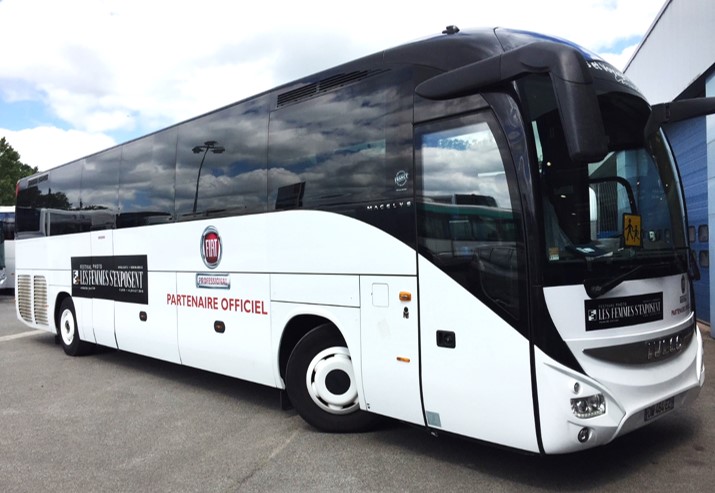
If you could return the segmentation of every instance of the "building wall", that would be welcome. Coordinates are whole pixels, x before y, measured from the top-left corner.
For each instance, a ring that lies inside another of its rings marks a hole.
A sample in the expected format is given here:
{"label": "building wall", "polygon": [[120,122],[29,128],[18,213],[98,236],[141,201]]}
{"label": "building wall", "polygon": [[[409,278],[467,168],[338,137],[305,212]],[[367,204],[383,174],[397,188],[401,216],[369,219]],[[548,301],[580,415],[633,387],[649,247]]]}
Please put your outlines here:
{"label": "building wall", "polygon": [[[651,103],[667,102],[679,98],[695,97],[705,95],[715,98],[715,0],[667,0],[624,72],[641,90]],[[689,225],[696,227],[691,245],[701,268],[702,279],[695,284],[695,299],[699,319],[708,322],[715,320],[715,290],[711,290],[709,280],[715,276],[715,268],[709,266],[709,244],[715,239],[709,231],[709,225],[715,226],[715,115],[706,118],[670,125],[666,131],[673,147],[679,166],[687,201]],[[711,325],[711,334],[715,338],[715,328]]]}
{"label": "building wall", "polygon": [[715,0],[670,0],[665,3],[663,8],[635,54],[624,71],[636,84],[652,103],[668,102],[674,99],[710,68],[715,60]]}
{"label": "building wall", "polygon": [[[710,225],[715,225],[715,115],[706,117],[706,147],[708,202],[708,217]],[[705,85],[706,96],[711,97],[715,97],[715,72],[712,72],[706,80]],[[710,315],[710,321],[715,320],[713,316],[715,312],[715,305],[711,296],[709,305]],[[713,228],[710,228],[710,242],[715,241]],[[711,265],[710,270],[710,277],[715,276],[715,267]],[[711,322],[711,335],[715,338],[715,327]]]}
{"label": "building wall", "polygon": [[666,132],[677,160],[686,199],[690,243],[699,267],[702,279],[694,282],[695,292],[695,302],[698,318],[709,323],[711,319],[710,312],[710,296],[708,202],[708,174],[706,146],[702,144],[706,141],[706,119],[703,117],[668,125]]}

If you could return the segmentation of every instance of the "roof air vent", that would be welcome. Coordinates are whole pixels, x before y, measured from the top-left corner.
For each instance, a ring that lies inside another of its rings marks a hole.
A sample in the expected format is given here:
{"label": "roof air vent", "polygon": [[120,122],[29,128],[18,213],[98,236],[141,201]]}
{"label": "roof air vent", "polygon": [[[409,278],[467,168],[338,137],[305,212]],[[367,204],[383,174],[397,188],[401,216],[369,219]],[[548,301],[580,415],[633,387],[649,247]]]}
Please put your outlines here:
{"label": "roof air vent", "polygon": [[317,82],[310,83],[293,90],[279,94],[277,101],[278,107],[304,100],[349,84],[350,84],[387,71],[383,69],[375,69],[371,70],[355,71],[348,73],[340,73],[323,79]]}
{"label": "roof air vent", "polygon": [[450,25],[446,27],[446,29],[441,33],[444,34],[451,35],[456,34],[461,31],[460,30],[456,25]]}

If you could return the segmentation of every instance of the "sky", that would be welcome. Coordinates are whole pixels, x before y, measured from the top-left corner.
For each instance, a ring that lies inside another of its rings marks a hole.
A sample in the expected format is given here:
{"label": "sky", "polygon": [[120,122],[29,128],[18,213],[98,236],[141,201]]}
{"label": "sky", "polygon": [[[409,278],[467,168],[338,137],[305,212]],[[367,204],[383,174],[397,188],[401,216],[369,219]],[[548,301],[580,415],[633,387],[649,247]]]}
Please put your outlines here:
{"label": "sky", "polygon": [[496,26],[534,31],[571,40],[600,55],[622,70],[663,6],[666,0],[443,0],[439,1],[365,0],[342,2],[319,0],[258,0],[249,2],[229,0],[0,0],[0,134],[20,153],[22,163],[45,170],[207,112],[290,81],[387,48],[440,33],[449,24],[465,29]]}

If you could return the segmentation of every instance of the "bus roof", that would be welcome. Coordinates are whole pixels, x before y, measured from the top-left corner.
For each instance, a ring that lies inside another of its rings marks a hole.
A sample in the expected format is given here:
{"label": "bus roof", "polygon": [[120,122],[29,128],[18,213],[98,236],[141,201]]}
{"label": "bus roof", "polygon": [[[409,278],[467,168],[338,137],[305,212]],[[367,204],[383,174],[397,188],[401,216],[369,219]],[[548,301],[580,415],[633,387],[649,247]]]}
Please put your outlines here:
{"label": "bus roof", "polygon": [[[321,81],[336,79],[337,84],[349,82],[349,78],[345,81],[339,75],[350,75],[361,71],[405,65],[414,65],[446,72],[514,49],[527,44],[544,41],[569,45],[578,49],[587,60],[608,64],[596,55],[573,43],[566,40],[537,33],[503,28],[486,28],[461,30],[455,26],[448,26],[442,33],[384,50],[307,76],[284,84],[216,109],[133,139],[85,156],[81,156],[55,168],[102,153],[106,151],[203,117],[222,110],[239,103],[272,93],[278,95],[279,101],[282,94],[300,91],[305,86]],[[47,169],[35,175],[47,174]]]}

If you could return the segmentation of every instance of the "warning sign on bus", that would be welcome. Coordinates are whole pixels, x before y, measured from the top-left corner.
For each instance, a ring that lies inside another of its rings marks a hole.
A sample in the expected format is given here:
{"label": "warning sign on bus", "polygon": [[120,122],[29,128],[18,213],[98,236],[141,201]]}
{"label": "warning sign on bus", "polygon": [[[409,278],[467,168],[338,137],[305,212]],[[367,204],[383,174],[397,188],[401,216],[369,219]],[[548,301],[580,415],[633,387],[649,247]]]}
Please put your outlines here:
{"label": "warning sign on bus", "polygon": [[636,214],[623,214],[623,224],[624,246],[629,247],[642,247],[642,237],[641,216]]}

